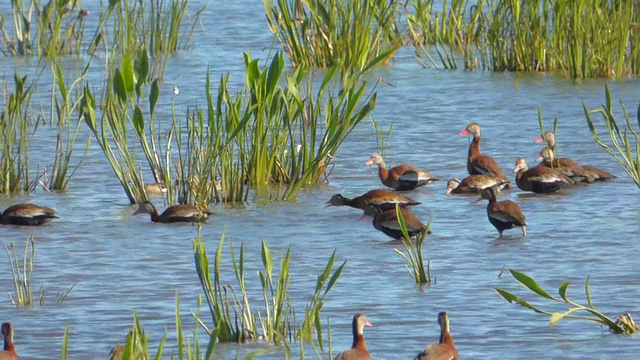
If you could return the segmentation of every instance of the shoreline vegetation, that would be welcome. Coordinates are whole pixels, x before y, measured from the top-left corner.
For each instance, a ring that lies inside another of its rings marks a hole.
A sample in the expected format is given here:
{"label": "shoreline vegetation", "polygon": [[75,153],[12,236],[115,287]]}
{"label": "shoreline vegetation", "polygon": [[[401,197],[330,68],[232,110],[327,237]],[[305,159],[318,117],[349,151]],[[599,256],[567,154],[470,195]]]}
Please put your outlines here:
{"label": "shoreline vegetation", "polygon": [[[52,80],[49,106],[39,109],[33,103],[37,80],[14,73],[12,87],[6,81],[0,123],[3,138],[0,162],[0,194],[33,192],[40,187],[47,191],[65,191],[94,140],[105,156],[131,204],[149,200],[144,181],[149,178],[166,188],[167,203],[185,203],[204,208],[213,203],[246,203],[257,193],[272,201],[293,199],[303,188],[328,182],[336,153],[352,131],[365,119],[373,120],[379,82],[368,81],[369,71],[393,62],[394,53],[402,47],[414,47],[417,62],[423,66],[450,69],[560,73],[569,79],[596,78],[618,79],[637,78],[640,74],[640,4],[636,1],[610,0],[477,0],[342,1],[338,0],[264,0],[266,24],[279,46],[265,59],[254,59],[249,52],[243,53],[244,86],[234,94],[229,87],[229,73],[214,80],[206,70],[205,107],[184,111],[171,105],[171,121],[161,125],[156,119],[162,81],[172,55],[188,50],[206,6],[192,10],[188,0],[133,1],[111,0],[96,14],[91,14],[76,0],[49,1],[45,3],[11,0],[11,18],[0,17],[0,50],[5,57],[34,57],[50,65]],[[257,272],[264,297],[259,305],[250,302],[245,286],[244,245],[237,252],[229,246],[236,283],[232,286],[222,282],[223,235],[211,264],[199,233],[193,242],[194,262],[210,315],[192,313],[196,324],[191,340],[184,336],[178,294],[176,298],[176,340],[180,359],[212,359],[217,342],[270,341],[289,358],[293,341],[299,343],[301,359],[309,348],[318,356],[331,352],[331,327],[320,316],[325,298],[336,283],[347,262],[337,265],[335,250],[317,280],[315,290],[304,310],[293,309],[289,295],[291,247],[281,254],[279,267],[274,272],[274,260],[264,240],[261,248],[262,269]],[[621,130],[614,117],[609,87],[605,88],[605,105],[599,110],[583,110],[595,142],[609,152],[640,188],[639,138],[623,105],[626,129]],[[542,311],[503,289],[495,289],[503,299],[551,316],[552,325],[563,318],[580,318],[605,324],[615,333],[633,333],[638,330],[629,314],[617,322],[594,310],[586,280],[587,307],[566,299],[567,282],[560,286],[558,299],[541,290],[534,279],[512,269],[511,274],[524,287],[542,297],[575,306],[563,314]],[[34,297],[31,280],[35,251],[33,238],[28,238],[23,259],[19,259],[13,246],[5,248],[13,275],[17,306],[44,305],[44,292]],[[27,137],[47,122],[58,131],[51,165],[33,173]],[[406,238],[402,243],[406,252],[396,250],[416,284],[431,284],[430,266],[421,253],[427,231],[414,242]],[[166,334],[153,356],[139,320],[134,314],[133,326],[118,358],[162,358]],[[89,59],[80,76],[69,81],[59,62],[66,58]],[[93,62],[106,61],[104,83],[95,85],[85,78]],[[614,148],[600,140],[591,114],[602,114]],[[90,132],[84,154],[78,158],[72,153],[80,131]],[[62,359],[66,359],[69,331],[67,327],[62,345]],[[570,316],[576,310],[591,312],[596,318]],[[65,301],[74,286],[56,296],[56,303]],[[251,359],[265,350],[244,357]]]}

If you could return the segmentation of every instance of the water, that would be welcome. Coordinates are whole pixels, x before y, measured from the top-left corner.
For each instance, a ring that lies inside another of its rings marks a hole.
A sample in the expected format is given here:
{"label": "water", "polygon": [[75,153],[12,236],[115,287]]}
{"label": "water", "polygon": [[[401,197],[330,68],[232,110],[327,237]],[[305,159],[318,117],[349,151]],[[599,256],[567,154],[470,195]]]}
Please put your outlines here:
{"label": "water", "polygon": [[[548,318],[503,301],[493,291],[494,286],[509,290],[544,308],[560,312],[563,308],[530,296],[507,275],[498,276],[503,268],[514,268],[534,276],[545,289],[554,294],[560,282],[570,280],[569,297],[584,304],[584,279],[590,274],[593,300],[598,309],[612,316],[628,311],[639,317],[638,289],[640,192],[606,152],[591,140],[581,105],[596,109],[604,100],[604,80],[586,80],[578,82],[550,75],[449,71],[419,68],[409,48],[397,54],[394,64],[376,73],[392,86],[381,84],[374,116],[380,127],[395,126],[385,152],[388,165],[407,163],[422,167],[445,180],[451,177],[464,177],[468,139],[457,134],[472,120],[482,124],[482,151],[494,157],[507,173],[520,155],[533,163],[541,146],[532,142],[539,135],[536,108],[540,107],[548,128],[555,116],[559,118],[558,144],[561,155],[608,170],[619,177],[615,182],[591,185],[559,195],[531,196],[514,189],[500,198],[518,201],[529,223],[527,240],[520,239],[518,230],[507,231],[510,240],[496,240],[497,233],[487,220],[484,203],[472,203],[473,198],[444,196],[445,181],[407,194],[424,203],[413,210],[424,221],[433,216],[432,234],[424,247],[437,283],[422,290],[414,284],[384,234],[375,231],[369,221],[358,221],[360,212],[347,208],[325,208],[323,203],[336,192],[352,197],[381,186],[375,172],[362,164],[377,151],[373,127],[365,121],[350,136],[336,156],[330,184],[303,191],[294,202],[251,204],[244,208],[210,207],[216,214],[201,231],[210,254],[214,252],[222,233],[238,248],[243,241],[247,252],[248,288],[257,294],[260,242],[264,238],[275,255],[293,246],[291,294],[298,308],[308,301],[318,275],[335,248],[340,262],[348,261],[342,277],[328,298],[322,315],[333,323],[333,349],[339,351],[351,345],[350,321],[355,312],[365,312],[374,326],[364,333],[373,359],[409,358],[438,339],[437,312],[449,312],[452,333],[463,359],[539,359],[546,358],[615,359],[640,353],[637,337],[613,336],[599,326],[579,321],[564,321],[549,329]],[[66,194],[42,192],[0,199],[0,209],[12,203],[29,201],[56,208],[61,218],[50,225],[38,228],[1,227],[0,244],[15,243],[21,253],[27,235],[36,237],[34,280],[36,290],[42,284],[48,295],[45,307],[14,308],[5,296],[0,301],[0,320],[13,322],[18,353],[25,359],[49,359],[59,357],[65,324],[70,326],[69,359],[104,359],[113,345],[124,340],[134,312],[138,312],[153,349],[166,330],[169,350],[175,349],[175,298],[178,293],[187,336],[194,327],[189,312],[197,310],[197,298],[201,291],[194,268],[191,239],[197,234],[194,226],[152,224],[146,216],[130,217],[133,211],[95,141]],[[210,4],[203,18],[204,33],[194,38],[194,48],[173,58],[162,89],[161,106],[168,107],[173,85],[182,90],[175,99],[177,110],[203,103],[204,76],[209,65],[214,79],[228,71],[237,87],[243,79],[241,51],[251,50],[254,56],[265,58],[271,42],[261,1]],[[41,126],[29,151],[32,165],[50,165],[54,132]],[[609,83],[615,99],[622,98],[634,117],[640,88],[636,80]],[[3,57],[0,63],[5,78],[10,81],[15,68],[25,74],[34,69],[35,61]],[[6,258],[0,283],[1,293],[13,291]],[[217,358],[235,358],[237,345],[220,346]],[[77,283],[64,303],[56,306],[54,294]],[[270,346],[254,344],[240,346],[241,353]],[[283,356],[277,352],[258,358],[277,359]],[[46,94],[48,86],[44,76],[39,90]],[[92,74],[97,84],[103,74]],[[1,13],[10,14],[6,4]]]}

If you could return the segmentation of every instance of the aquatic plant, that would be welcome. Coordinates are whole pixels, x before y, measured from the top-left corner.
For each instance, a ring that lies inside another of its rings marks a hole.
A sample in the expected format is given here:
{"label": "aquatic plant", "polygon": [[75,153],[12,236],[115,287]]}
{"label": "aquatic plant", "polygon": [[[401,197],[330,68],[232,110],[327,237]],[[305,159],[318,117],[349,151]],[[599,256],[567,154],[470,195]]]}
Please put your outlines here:
{"label": "aquatic plant", "polygon": [[0,158],[0,193],[7,193],[34,190],[38,179],[30,179],[29,168],[27,138],[27,127],[29,120],[29,111],[34,88],[32,84],[27,84],[27,76],[22,77],[16,72],[14,76],[15,90],[4,98],[4,103],[0,117],[0,147],[2,154]]}
{"label": "aquatic plant", "polygon": [[327,68],[337,64],[343,68],[352,68],[363,72],[374,66],[388,61],[402,44],[402,35],[399,28],[400,2],[381,0],[366,1],[314,0],[309,1],[289,0],[264,0],[269,27],[283,47],[291,63],[296,67],[314,67]]}
{"label": "aquatic plant", "polygon": [[[638,331],[638,327],[633,321],[629,313],[619,316],[617,320],[613,320],[597,310],[592,302],[589,285],[589,276],[585,282],[585,294],[587,302],[587,306],[576,303],[567,297],[567,293],[569,282],[563,282],[559,287],[558,291],[560,298],[552,296],[540,287],[534,279],[523,273],[509,268],[510,273],[516,281],[530,291],[541,297],[552,301],[570,306],[566,312],[562,313],[543,310],[520,298],[509,292],[498,288],[494,288],[498,295],[510,303],[516,303],[537,313],[548,315],[550,316],[550,326],[555,326],[561,319],[576,319],[585,320],[597,323],[607,327],[613,332],[617,334],[633,334]],[[571,315],[576,312],[586,312],[594,316],[576,315]]]}
{"label": "aquatic plant", "polygon": [[415,281],[418,284],[431,284],[430,260],[425,267],[425,264],[422,249],[425,240],[430,231],[430,228],[432,219],[430,218],[425,230],[415,237],[415,245],[408,233],[404,219],[400,210],[399,204],[396,204],[396,213],[400,227],[404,236],[401,240],[407,252],[406,254],[397,248],[393,250],[406,261],[405,268],[409,274]]}
{"label": "aquatic plant", "polygon": [[[84,36],[85,18],[88,13],[82,9],[78,0],[68,0],[50,1],[41,7],[38,1],[28,1],[26,7],[21,0],[11,0],[13,23],[13,38],[9,34],[4,19],[0,20],[0,27],[5,45],[2,53],[17,56],[26,56],[35,54],[39,57],[45,57],[53,58],[63,55],[80,54]],[[35,43],[32,39],[32,31],[35,31]]]}
{"label": "aquatic plant", "polygon": [[[58,130],[54,162],[51,168],[51,176],[49,179],[48,168],[43,175],[44,181],[40,183],[50,190],[63,190],[67,189],[69,181],[79,167],[84,157],[81,158],[73,170],[69,172],[71,164],[71,158],[78,133],[83,121],[79,118],[75,120],[75,125],[72,118],[77,112],[80,105],[80,95],[74,100],[71,99],[71,95],[77,88],[77,87],[84,79],[89,70],[90,63],[87,64],[80,76],[73,81],[68,87],[65,83],[64,78],[60,65],[56,62],[51,62],[53,78],[51,93],[50,124],[57,124]],[[89,143],[87,143],[85,155],[89,148]]]}
{"label": "aquatic plant", "polygon": [[456,68],[458,59],[463,59],[465,69],[481,68],[493,71],[560,71],[573,78],[608,77],[624,77],[637,72],[640,55],[637,23],[640,18],[640,9],[634,1],[582,0],[571,1],[559,0],[529,0],[485,1],[452,0],[443,2],[441,11],[432,11],[433,0],[412,0],[407,15],[409,37],[416,48],[417,59],[424,65],[437,65],[430,53],[434,48],[444,68]]}
{"label": "aquatic plant", "polygon": [[[186,48],[200,18],[201,13],[206,9],[206,3],[191,16],[188,11],[189,0],[174,0],[132,1],[112,0],[107,8],[102,8],[100,12],[96,31],[89,45],[87,50],[90,55],[101,49],[106,53],[127,54],[132,57],[136,57],[141,52],[146,52],[151,60],[150,67],[148,74],[150,80],[163,78],[170,55],[178,51]],[[185,22],[188,17],[189,21]]]}
{"label": "aquatic plant", "polygon": [[336,256],[335,250],[330,258],[323,272],[318,276],[314,293],[311,300],[306,307],[301,325],[295,317],[296,312],[292,306],[289,293],[291,248],[281,255],[279,272],[275,275],[273,258],[266,242],[262,241],[262,270],[258,271],[263,297],[262,311],[254,311],[245,283],[245,262],[244,243],[241,247],[238,258],[233,247],[230,247],[232,263],[236,280],[236,286],[223,285],[222,272],[222,259],[224,240],[224,233],[218,246],[213,265],[211,268],[201,235],[194,239],[194,253],[196,269],[209,307],[213,329],[209,328],[198,315],[197,320],[211,337],[220,342],[236,342],[253,341],[263,338],[277,345],[285,344],[294,339],[309,342],[313,340],[322,343],[322,330],[320,314],[325,298],[338,279],[346,262],[339,266],[332,272]]}
{"label": "aquatic plant", "polygon": [[[610,89],[605,83],[605,103],[598,109],[589,111],[584,103],[583,108],[587,122],[593,138],[595,142],[606,150],[626,172],[640,189],[640,134],[633,127],[630,116],[621,100],[620,104],[623,114],[626,128],[621,130],[615,117],[614,112]],[[591,114],[600,114],[607,128],[613,148],[601,140],[594,124]],[[639,103],[637,114],[637,122],[640,127],[640,105]]]}

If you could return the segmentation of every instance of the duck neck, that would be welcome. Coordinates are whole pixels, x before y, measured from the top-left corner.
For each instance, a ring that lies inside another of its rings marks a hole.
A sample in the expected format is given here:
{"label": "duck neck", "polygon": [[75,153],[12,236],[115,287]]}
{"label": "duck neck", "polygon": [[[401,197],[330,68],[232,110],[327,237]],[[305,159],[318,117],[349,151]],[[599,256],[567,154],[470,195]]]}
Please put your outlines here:
{"label": "duck neck", "polygon": [[353,339],[352,348],[354,349],[358,349],[366,351],[368,351],[366,345],[363,333],[362,328],[358,328],[358,324],[354,324],[353,327]]}
{"label": "duck neck", "polygon": [[152,204],[151,206],[151,210],[150,215],[152,222],[158,222],[160,218],[160,217],[156,209]]}
{"label": "duck neck", "polygon": [[487,206],[490,206],[495,203],[496,203],[497,200],[496,195],[494,191],[489,190],[488,192],[489,194],[489,205]]}
{"label": "duck neck", "polygon": [[15,349],[13,341],[12,336],[13,335],[9,334],[4,337],[4,348],[3,350],[15,353]]}
{"label": "duck neck", "polygon": [[470,156],[475,155],[480,153],[479,147],[480,141],[480,135],[476,135],[478,136],[474,136],[473,140],[469,146],[468,155]]}
{"label": "duck neck", "polygon": [[383,181],[385,181],[388,179],[389,173],[384,162],[380,164],[379,165],[379,171],[378,171],[380,179]]}
{"label": "duck neck", "polygon": [[[444,343],[453,344],[453,339],[451,335],[450,335],[448,322],[444,324],[443,324],[441,329],[441,333],[439,341],[440,343]],[[495,200],[495,195],[491,197]]]}

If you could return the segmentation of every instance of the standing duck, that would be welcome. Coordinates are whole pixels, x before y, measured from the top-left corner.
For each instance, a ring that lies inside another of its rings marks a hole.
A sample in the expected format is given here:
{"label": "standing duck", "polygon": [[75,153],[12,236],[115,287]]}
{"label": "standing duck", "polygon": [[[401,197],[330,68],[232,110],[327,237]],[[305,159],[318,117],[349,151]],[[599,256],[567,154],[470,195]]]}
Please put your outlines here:
{"label": "standing duck", "polygon": [[[373,224],[374,228],[395,239],[399,239],[403,237],[403,235],[395,208],[390,210],[380,212],[375,215],[373,219]],[[427,229],[427,226],[423,223],[413,214],[406,209],[401,208],[400,212],[404,221],[409,236],[413,237],[423,232]]]}
{"label": "standing duck", "polygon": [[[473,140],[469,146],[467,164],[467,168],[469,175],[486,175],[496,177],[502,179],[507,180],[503,171],[494,159],[491,157],[481,154],[479,147],[480,145],[481,134],[480,125],[474,122],[469,124],[465,129],[459,133],[461,136],[470,134],[473,135]],[[508,188],[513,187],[510,183]]]}
{"label": "standing duck", "polygon": [[8,322],[6,322],[1,325],[1,333],[4,339],[4,350],[0,352],[0,360],[18,360],[18,358],[13,341],[13,332],[11,324]]}
{"label": "standing duck", "polygon": [[560,159],[556,159],[552,150],[544,146],[536,160],[540,162],[538,166],[550,168],[556,170],[569,177],[576,182],[582,182],[591,183],[595,181],[593,176],[587,171],[582,168],[579,164],[572,160],[566,158]]}
{"label": "standing duck", "polygon": [[370,327],[372,326],[364,314],[356,314],[353,318],[352,325],[353,341],[351,349],[339,353],[335,358],[335,360],[372,360],[368,352],[363,333],[365,326]]}
{"label": "standing duck", "polygon": [[16,204],[4,210],[0,216],[0,224],[26,225],[30,226],[41,225],[49,222],[53,219],[58,218],[55,214],[55,210],[50,208],[32,204]]}
{"label": "standing duck", "polygon": [[[605,171],[586,165],[581,166],[582,170],[586,172],[590,177],[594,181],[604,181],[611,180],[616,178],[615,176]],[[556,147],[556,142],[555,133],[552,131],[544,131],[543,136],[533,140],[537,143],[544,141],[547,146],[551,150],[554,157],[557,156]],[[569,166],[574,164],[580,166],[574,160],[567,158],[560,158],[555,161],[558,161],[560,165],[565,166]]]}
{"label": "standing duck", "polygon": [[378,173],[381,181],[385,186],[399,190],[412,190],[418,187],[426,185],[439,180],[437,177],[426,171],[421,170],[411,165],[405,164],[399,165],[387,170],[386,165],[381,155],[377,154],[373,154],[365,163],[365,165],[377,165],[379,169]]}
{"label": "standing duck", "polygon": [[360,196],[350,199],[338,194],[333,195],[330,200],[325,203],[326,206],[349,206],[355,208],[362,209],[366,215],[374,216],[377,212],[395,209],[396,204],[403,208],[405,207],[419,205],[420,203],[395,191],[383,189],[377,189],[375,190],[371,190]]}
{"label": "standing duck", "polygon": [[511,229],[518,227],[522,228],[523,239],[526,235],[526,219],[521,210],[518,204],[510,200],[497,201],[495,191],[491,188],[487,188],[482,191],[481,195],[481,199],[489,200],[489,203],[487,207],[487,213],[490,223],[498,230],[501,238],[504,230]]}
{"label": "standing duck", "polygon": [[160,216],[155,207],[150,202],[146,201],[139,204],[139,208],[131,215],[146,214],[150,214],[152,222],[164,223],[183,222],[204,222],[209,215],[214,214],[207,210],[203,211],[193,206],[185,204],[179,204],[168,207]]}
{"label": "standing duck", "polygon": [[458,360],[459,356],[452,337],[449,330],[449,320],[446,312],[440,312],[438,315],[438,323],[440,327],[440,336],[439,343],[429,345],[420,353],[413,360]]}
{"label": "standing duck", "polygon": [[453,178],[448,181],[445,193],[448,197],[452,194],[473,194],[480,193],[484,188],[492,187],[499,191],[509,187],[511,182],[496,177],[481,175],[470,175],[461,181],[457,178]]}
{"label": "standing duck", "polygon": [[539,166],[529,169],[524,158],[521,157],[516,160],[515,166],[513,172],[516,173],[516,183],[519,188],[524,191],[531,191],[537,193],[548,193],[555,192],[561,189],[573,186],[575,183],[572,179],[561,173],[553,169]]}

